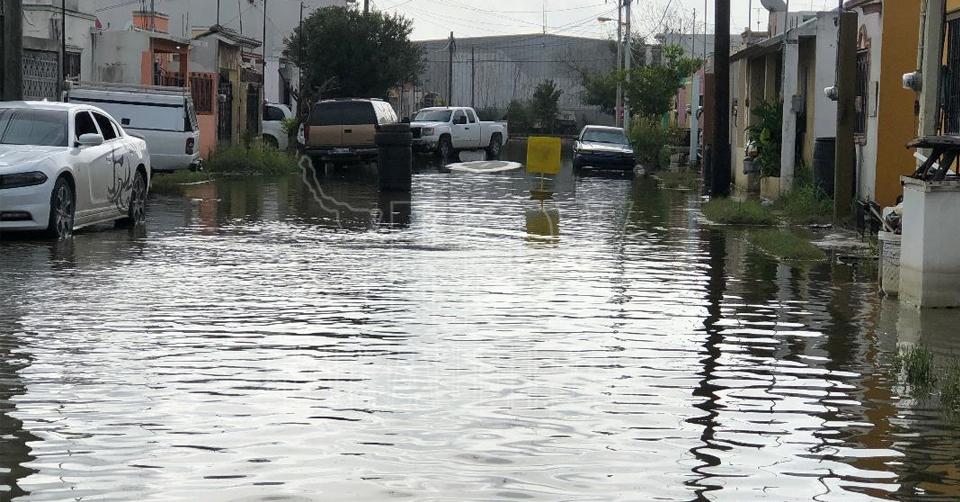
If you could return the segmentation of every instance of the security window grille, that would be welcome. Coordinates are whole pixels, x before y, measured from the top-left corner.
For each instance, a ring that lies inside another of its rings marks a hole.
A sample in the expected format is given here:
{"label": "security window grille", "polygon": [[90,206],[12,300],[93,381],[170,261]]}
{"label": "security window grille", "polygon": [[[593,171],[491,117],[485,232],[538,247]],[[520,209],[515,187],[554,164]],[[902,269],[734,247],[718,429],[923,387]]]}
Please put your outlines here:
{"label": "security window grille", "polygon": [[65,56],[65,75],[68,80],[79,81],[81,72],[81,55],[78,53],[67,52]]}
{"label": "security window grille", "polygon": [[869,96],[869,84],[870,62],[868,50],[862,50],[857,53],[856,94],[856,116],[855,133],[862,135],[866,133]]}
{"label": "security window grille", "polygon": [[948,38],[947,45],[947,63],[944,101],[942,105],[944,118],[943,127],[945,134],[956,135],[960,134],[960,19],[948,22],[947,33]]}

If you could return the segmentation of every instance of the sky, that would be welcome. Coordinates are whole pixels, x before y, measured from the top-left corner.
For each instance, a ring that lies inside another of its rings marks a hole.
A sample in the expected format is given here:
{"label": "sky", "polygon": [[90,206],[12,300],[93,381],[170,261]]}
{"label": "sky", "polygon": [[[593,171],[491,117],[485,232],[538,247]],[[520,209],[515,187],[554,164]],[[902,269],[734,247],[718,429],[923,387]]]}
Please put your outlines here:
{"label": "sky", "polygon": [[[601,16],[616,17],[616,0],[371,0],[375,9],[403,15],[414,20],[413,40],[446,38],[452,30],[456,37],[463,37],[537,33],[543,31],[545,9],[547,33],[563,35],[612,38],[616,30],[616,22],[601,23],[596,19]],[[698,34],[704,31],[704,0],[636,0],[633,5],[633,20],[636,32],[643,35],[661,32],[666,28],[679,31],[691,32],[695,23]],[[750,0],[731,0],[732,12],[731,26],[733,32],[740,33],[747,26]],[[790,10],[823,10],[836,6],[836,0],[791,0]],[[766,11],[761,11],[760,0],[752,0],[754,11],[753,20],[755,29],[757,17],[762,14],[764,28],[766,24]],[[713,0],[708,0],[709,14],[707,29],[713,34]]]}

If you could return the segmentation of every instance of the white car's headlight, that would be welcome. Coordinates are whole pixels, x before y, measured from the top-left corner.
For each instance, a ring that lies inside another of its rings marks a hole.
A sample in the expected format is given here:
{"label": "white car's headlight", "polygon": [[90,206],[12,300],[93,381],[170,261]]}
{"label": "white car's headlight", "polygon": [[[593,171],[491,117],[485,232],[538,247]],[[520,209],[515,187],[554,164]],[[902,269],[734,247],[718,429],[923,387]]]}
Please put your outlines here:
{"label": "white car's headlight", "polygon": [[433,136],[435,132],[435,128],[423,128],[421,131],[422,136],[426,137],[431,136]]}
{"label": "white car's headlight", "polygon": [[14,174],[0,175],[0,189],[18,188],[31,186],[40,185],[46,182],[48,178],[44,173],[38,171],[36,172],[16,173]]}

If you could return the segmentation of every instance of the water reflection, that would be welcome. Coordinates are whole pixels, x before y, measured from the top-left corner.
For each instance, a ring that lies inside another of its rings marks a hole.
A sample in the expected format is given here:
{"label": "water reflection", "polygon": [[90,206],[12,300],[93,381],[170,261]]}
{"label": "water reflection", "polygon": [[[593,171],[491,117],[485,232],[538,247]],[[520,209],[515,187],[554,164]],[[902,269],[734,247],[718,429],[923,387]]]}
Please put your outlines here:
{"label": "water reflection", "polygon": [[[279,180],[224,180],[191,188],[185,197],[153,197],[146,234],[103,228],[81,233],[64,246],[18,238],[0,241],[0,483],[10,488],[0,498],[73,499],[121,498],[162,500],[300,498],[379,500],[396,498],[578,500],[853,500],[957,497],[959,429],[930,402],[907,395],[888,365],[896,346],[925,343],[948,362],[957,349],[958,313],[906,311],[875,296],[876,285],[855,267],[831,262],[809,266],[784,265],[754,249],[741,231],[702,227],[697,194],[660,190],[650,179],[613,176],[574,176],[567,156],[561,173],[544,185],[522,172],[482,175],[443,172],[433,159],[418,159],[411,193],[382,193],[370,170],[341,170]],[[523,146],[510,144],[506,158],[523,160]]]}

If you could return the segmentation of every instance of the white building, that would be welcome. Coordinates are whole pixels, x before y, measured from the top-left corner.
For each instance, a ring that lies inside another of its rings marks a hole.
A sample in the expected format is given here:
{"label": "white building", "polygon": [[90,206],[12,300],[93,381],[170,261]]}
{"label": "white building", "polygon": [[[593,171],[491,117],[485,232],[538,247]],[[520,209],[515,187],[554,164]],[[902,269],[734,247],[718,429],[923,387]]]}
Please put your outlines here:
{"label": "white building", "polygon": [[[60,54],[62,49],[61,28],[61,0],[23,0],[23,59],[24,99],[58,99],[62,90]],[[95,30],[96,20],[89,1],[79,0],[65,0],[66,13],[65,26],[66,32],[65,77],[71,79],[89,80],[92,74],[93,64],[93,54],[91,38],[91,32]]]}

